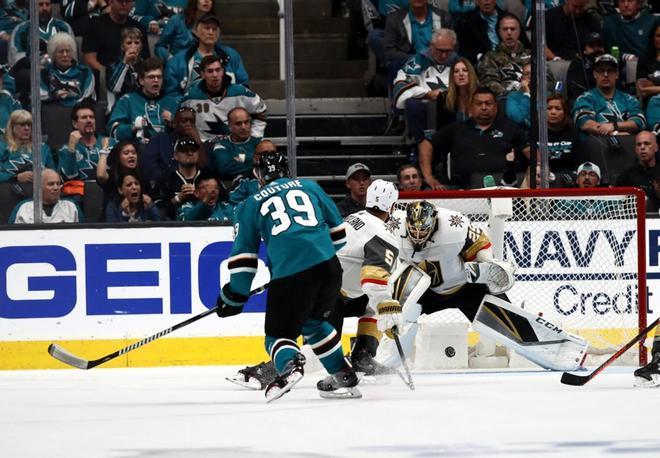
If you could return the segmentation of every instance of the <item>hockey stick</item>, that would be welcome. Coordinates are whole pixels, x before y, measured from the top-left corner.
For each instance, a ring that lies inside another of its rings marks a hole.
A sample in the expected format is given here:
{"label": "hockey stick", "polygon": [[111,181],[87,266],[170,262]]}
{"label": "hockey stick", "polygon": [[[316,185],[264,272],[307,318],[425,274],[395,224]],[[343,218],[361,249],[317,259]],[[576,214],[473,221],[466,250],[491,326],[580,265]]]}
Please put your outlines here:
{"label": "hockey stick", "polygon": [[637,343],[645,338],[648,333],[660,323],[660,318],[658,318],[640,333],[622,347],[591,373],[583,376],[565,372],[562,374],[561,383],[569,385],[578,386],[584,385],[596,376],[629,349]]}
{"label": "hockey stick", "polygon": [[407,377],[407,381],[400,372],[397,371],[400,376],[404,382],[410,389],[412,392],[415,389],[411,373],[407,363],[399,337],[398,333],[398,329],[395,325],[392,329],[392,333],[401,361],[403,367]]}
{"label": "hockey stick", "polygon": [[[90,369],[107,362],[115,358],[145,345],[176,330],[186,326],[218,311],[218,305],[199,314],[128,346],[95,360],[87,360],[74,355],[58,345],[53,343],[49,345],[48,352],[52,357],[64,363],[77,368],[85,370]],[[260,293],[267,289],[268,283],[251,291],[250,296]]]}

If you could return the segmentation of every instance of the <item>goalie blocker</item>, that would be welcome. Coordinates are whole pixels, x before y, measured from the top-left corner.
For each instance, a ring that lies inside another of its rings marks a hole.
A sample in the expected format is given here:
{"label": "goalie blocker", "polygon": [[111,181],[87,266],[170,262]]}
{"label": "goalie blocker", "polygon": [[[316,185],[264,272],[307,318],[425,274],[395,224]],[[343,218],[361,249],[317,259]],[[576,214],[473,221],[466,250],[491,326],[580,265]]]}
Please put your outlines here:
{"label": "goalie blocker", "polygon": [[485,295],[480,305],[473,323],[473,329],[481,334],[490,338],[503,345],[512,349],[524,357],[546,369],[561,371],[573,371],[581,368],[586,356],[588,342],[579,336],[569,333],[543,318],[541,313],[537,314],[531,313],[500,298],[490,295]]}

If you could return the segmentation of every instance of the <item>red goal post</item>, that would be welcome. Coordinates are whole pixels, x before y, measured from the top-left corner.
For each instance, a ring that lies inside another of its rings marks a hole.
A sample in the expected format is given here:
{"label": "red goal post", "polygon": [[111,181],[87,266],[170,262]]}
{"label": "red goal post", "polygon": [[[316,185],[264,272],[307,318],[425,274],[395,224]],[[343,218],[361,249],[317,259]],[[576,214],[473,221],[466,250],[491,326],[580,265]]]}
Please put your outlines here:
{"label": "red goal post", "polygon": [[[426,199],[440,206],[461,212],[489,234],[496,256],[512,261],[517,267],[515,285],[507,294],[512,303],[543,314],[546,319],[588,339],[592,354],[612,353],[645,327],[647,317],[646,266],[645,193],[637,188],[545,189],[526,190],[493,188],[478,190],[406,192],[400,194],[398,208],[404,208],[407,201]],[[642,341],[638,350],[638,364],[646,364],[647,355]]]}

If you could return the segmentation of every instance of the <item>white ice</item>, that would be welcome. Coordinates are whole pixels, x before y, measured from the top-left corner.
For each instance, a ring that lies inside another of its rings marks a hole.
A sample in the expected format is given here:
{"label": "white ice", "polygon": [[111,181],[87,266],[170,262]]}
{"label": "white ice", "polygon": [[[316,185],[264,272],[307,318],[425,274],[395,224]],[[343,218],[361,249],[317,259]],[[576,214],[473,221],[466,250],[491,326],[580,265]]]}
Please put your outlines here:
{"label": "white ice", "polygon": [[163,458],[347,456],[354,457],[481,457],[502,456],[529,457],[590,457],[595,456],[660,457],[660,433],[658,424],[660,389],[633,388],[632,368],[612,368],[580,388],[560,384],[560,373],[528,372],[413,373],[417,390],[411,391],[396,377],[387,384],[361,386],[363,400],[328,400],[319,398],[314,385],[321,375],[309,373],[292,392],[267,405],[262,391],[245,391],[223,379],[236,371],[234,366],[135,369],[109,369],[0,372],[0,457],[5,458]]}

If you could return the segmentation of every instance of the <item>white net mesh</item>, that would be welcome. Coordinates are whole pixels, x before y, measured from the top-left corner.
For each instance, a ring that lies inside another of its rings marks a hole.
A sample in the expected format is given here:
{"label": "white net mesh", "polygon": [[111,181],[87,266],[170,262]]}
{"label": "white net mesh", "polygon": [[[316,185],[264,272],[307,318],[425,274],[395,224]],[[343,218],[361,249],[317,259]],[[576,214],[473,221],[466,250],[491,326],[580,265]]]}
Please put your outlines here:
{"label": "white net mesh", "polygon": [[[586,338],[590,344],[590,355],[608,355],[639,332],[638,271],[639,244],[637,229],[637,194],[624,192],[612,195],[561,195],[561,191],[554,190],[552,195],[528,195],[514,198],[512,194],[494,199],[484,197],[484,193],[456,192],[435,193],[429,200],[439,206],[459,211],[488,233],[496,256],[513,262],[517,267],[515,285],[507,294],[511,302],[533,312],[542,312],[545,319]],[[453,315],[445,313],[438,320],[444,322],[464,319],[460,311],[455,310]],[[638,359],[638,352],[631,350],[632,364]],[[398,203],[403,208],[410,198]]]}

